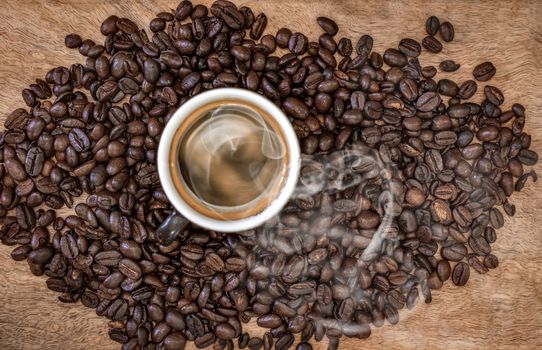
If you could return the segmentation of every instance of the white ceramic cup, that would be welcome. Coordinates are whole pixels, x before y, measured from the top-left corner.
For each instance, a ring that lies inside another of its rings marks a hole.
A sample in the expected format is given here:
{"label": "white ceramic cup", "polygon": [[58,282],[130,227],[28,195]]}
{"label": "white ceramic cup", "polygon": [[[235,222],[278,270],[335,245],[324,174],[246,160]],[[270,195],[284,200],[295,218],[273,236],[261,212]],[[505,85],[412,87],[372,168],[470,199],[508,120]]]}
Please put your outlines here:
{"label": "white ceramic cup", "polygon": [[[174,113],[163,130],[159,144],[157,160],[157,164],[160,181],[166,195],[179,214],[191,222],[208,229],[223,232],[231,232],[244,231],[259,226],[279,213],[294,192],[298,179],[300,167],[300,150],[298,140],[290,122],[284,113],[273,103],[261,95],[247,90],[236,88],[219,88],[198,94],[187,101]],[[172,176],[170,160],[170,152],[172,148],[178,146],[172,144],[175,135],[183,120],[196,110],[206,105],[221,100],[233,100],[247,103],[265,111],[273,117],[284,137],[288,154],[287,175],[279,192],[266,208],[255,215],[235,220],[221,220],[205,216],[190,206],[181,196],[176,189]]]}

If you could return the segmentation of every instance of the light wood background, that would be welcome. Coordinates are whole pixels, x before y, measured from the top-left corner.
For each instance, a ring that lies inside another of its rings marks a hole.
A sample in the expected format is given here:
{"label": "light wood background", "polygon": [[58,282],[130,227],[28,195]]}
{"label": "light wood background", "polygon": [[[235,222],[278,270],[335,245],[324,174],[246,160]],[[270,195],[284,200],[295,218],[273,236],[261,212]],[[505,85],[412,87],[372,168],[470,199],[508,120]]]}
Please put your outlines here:
{"label": "light wood background", "polygon": [[[269,17],[268,33],[274,33],[282,26],[308,33],[314,41],[320,33],[315,20],[319,14],[333,17],[341,28],[339,35],[349,37],[355,42],[364,33],[370,33],[375,39],[375,50],[382,52],[385,47],[396,45],[402,37],[409,36],[419,40],[423,39],[425,18],[433,14],[454,24],[457,38],[438,55],[422,55],[422,64],[436,64],[446,57],[461,62],[461,70],[453,77],[459,81],[469,78],[474,65],[486,60],[494,61],[498,73],[489,83],[500,87],[506,95],[506,107],[517,101],[523,103],[527,110],[527,129],[533,136],[534,150],[542,150],[542,1],[363,1],[349,0],[341,1],[249,0],[236,3],[251,6],[256,14],[263,10]],[[466,287],[458,288],[447,282],[443,289],[434,293],[433,304],[420,305],[411,312],[402,312],[400,324],[376,329],[369,340],[348,339],[341,342],[341,349],[532,349],[542,348],[542,189],[540,185],[530,183],[524,191],[513,196],[512,201],[517,207],[517,216],[507,220],[504,228],[498,231],[498,240],[492,249],[500,260],[500,267],[483,276],[473,273]],[[20,93],[22,89],[53,67],[84,61],[76,50],[67,50],[63,44],[65,34],[75,32],[99,42],[103,40],[99,31],[100,22],[111,14],[130,17],[145,28],[155,13],[176,8],[177,1],[155,0],[143,1],[69,0],[1,0],[0,5],[0,125],[11,110],[24,105]],[[120,349],[119,345],[109,340],[107,334],[107,321],[81,305],[68,305],[58,302],[56,293],[46,290],[45,279],[32,276],[24,263],[15,263],[10,259],[10,247],[0,246],[0,349]],[[314,344],[319,349],[325,349],[326,343]],[[256,326],[251,326],[251,333],[257,333]]]}

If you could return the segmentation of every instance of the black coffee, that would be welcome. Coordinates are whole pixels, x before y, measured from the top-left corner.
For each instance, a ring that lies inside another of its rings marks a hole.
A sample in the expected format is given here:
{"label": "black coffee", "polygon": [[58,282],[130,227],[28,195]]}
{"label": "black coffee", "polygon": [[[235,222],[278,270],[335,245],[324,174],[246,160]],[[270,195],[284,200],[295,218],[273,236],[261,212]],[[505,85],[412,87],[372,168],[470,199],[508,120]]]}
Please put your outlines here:
{"label": "black coffee", "polygon": [[264,196],[268,196],[277,183],[281,181],[286,150],[284,144],[275,131],[256,111],[247,106],[239,104],[228,104],[208,110],[192,125],[184,133],[179,146],[178,160],[183,179],[195,195],[210,205],[232,207],[245,205]]}

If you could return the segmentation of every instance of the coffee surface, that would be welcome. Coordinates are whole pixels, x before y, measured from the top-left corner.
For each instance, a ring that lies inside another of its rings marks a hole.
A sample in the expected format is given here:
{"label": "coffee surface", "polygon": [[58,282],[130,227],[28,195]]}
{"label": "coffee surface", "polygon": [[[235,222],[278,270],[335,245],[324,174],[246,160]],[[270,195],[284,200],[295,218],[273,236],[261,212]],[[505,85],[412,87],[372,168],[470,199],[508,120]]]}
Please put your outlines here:
{"label": "coffee surface", "polygon": [[220,106],[207,112],[188,129],[179,146],[179,164],[184,180],[195,196],[211,205],[218,206],[234,207],[244,205],[260,197],[265,196],[273,185],[280,177],[285,150],[284,146],[276,133],[257,112],[247,106],[239,105]]}

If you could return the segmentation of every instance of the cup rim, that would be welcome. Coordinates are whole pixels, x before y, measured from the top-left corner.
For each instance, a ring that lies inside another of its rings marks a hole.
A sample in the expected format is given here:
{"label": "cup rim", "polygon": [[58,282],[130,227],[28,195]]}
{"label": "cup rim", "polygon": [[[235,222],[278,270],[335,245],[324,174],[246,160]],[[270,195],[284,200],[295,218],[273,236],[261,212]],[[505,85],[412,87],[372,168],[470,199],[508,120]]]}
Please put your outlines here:
{"label": "cup rim", "polygon": [[[218,88],[203,92],[191,98],[175,111],[164,128],[159,142],[157,158],[157,169],[161,184],[165,194],[176,210],[188,220],[202,227],[219,232],[230,232],[245,231],[259,226],[279,213],[286,204],[292,195],[298,180],[300,168],[300,149],[298,140],[290,121],[281,109],[267,98],[249,90],[237,88]],[[173,138],[182,121],[195,110],[212,101],[221,99],[235,99],[253,104],[269,113],[276,121],[284,136],[289,154],[287,177],[277,197],[261,212],[252,216],[235,220],[219,220],[205,216],[192,208],[178,193],[173,182],[169,162],[169,155]]]}

